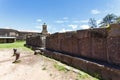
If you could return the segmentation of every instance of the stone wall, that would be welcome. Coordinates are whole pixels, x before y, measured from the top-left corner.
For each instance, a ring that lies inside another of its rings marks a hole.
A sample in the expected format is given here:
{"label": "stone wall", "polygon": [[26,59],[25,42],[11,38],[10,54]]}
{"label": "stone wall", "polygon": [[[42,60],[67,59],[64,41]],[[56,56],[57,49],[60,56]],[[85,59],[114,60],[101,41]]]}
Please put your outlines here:
{"label": "stone wall", "polygon": [[[74,67],[85,71],[94,76],[98,78],[100,78],[100,80],[119,80],[120,78],[120,25],[118,24],[113,24],[109,26],[111,27],[105,28],[91,29],[85,30],[81,30],[69,32],[61,33],[57,33],[47,36],[46,41],[46,49],[40,49],[43,53],[44,51],[43,55],[50,57],[67,64]],[[42,36],[39,36],[35,37],[28,37],[26,40],[26,45],[27,45],[33,48],[34,47],[42,47],[43,42]]]}
{"label": "stone wall", "polygon": [[83,57],[85,58],[94,60],[99,61],[104,61],[109,63],[112,64],[120,65],[120,25],[118,24],[113,24],[108,28],[103,28],[93,29],[83,30],[79,30],[75,32],[56,33],[51,35],[46,38],[46,49],[55,51],[59,52],[63,52],[61,53],[66,54],[78,57]]}
{"label": "stone wall", "polygon": [[14,37],[0,37],[0,43],[12,43],[16,41],[16,38]]}
{"label": "stone wall", "polygon": [[26,40],[26,44],[25,45],[32,48],[37,47],[42,47],[43,45],[42,41],[42,37],[40,36],[36,36],[32,37],[27,37]]}
{"label": "stone wall", "polygon": [[26,37],[30,35],[35,36],[39,35],[41,33],[37,32],[25,32],[12,29],[1,29],[0,27],[0,37],[16,37],[16,40],[26,40]]}
{"label": "stone wall", "polygon": [[44,54],[42,54],[48,57],[53,58],[61,62],[70,65],[68,66],[72,66],[76,68],[84,71],[90,74],[95,77],[100,79],[101,80],[119,80],[120,78],[120,67],[116,67],[115,69],[115,66],[111,66],[107,64],[108,65],[104,64],[101,64],[87,60],[80,58],[75,57],[61,53],[48,50],[43,50]]}
{"label": "stone wall", "polygon": [[16,36],[17,40],[26,40],[27,36],[31,35],[32,36],[37,36],[41,33],[35,32],[25,32],[19,31],[18,34],[17,38]]}

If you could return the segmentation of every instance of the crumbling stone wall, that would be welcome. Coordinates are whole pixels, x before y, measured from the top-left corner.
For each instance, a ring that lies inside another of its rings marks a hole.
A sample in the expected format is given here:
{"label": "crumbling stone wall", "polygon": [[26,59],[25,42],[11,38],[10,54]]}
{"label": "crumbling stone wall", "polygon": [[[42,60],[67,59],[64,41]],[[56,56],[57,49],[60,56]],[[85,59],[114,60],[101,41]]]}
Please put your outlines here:
{"label": "crumbling stone wall", "polygon": [[119,64],[120,66],[120,25],[115,24],[111,25],[111,26],[108,31],[109,35],[108,33],[107,42],[107,50],[108,60],[110,63]]}
{"label": "crumbling stone wall", "polygon": [[85,30],[79,30],[75,32],[56,33],[51,35],[52,36],[48,36],[46,40],[46,49],[55,51],[62,52],[62,53],[70,55],[79,57],[83,57],[95,60],[104,61],[109,63],[114,64],[120,65],[120,57],[119,59],[120,55],[120,25],[118,24],[113,24],[108,28],[91,29]]}
{"label": "crumbling stone wall", "polygon": [[27,37],[26,42],[26,46],[35,47],[42,47],[43,45],[42,41],[42,37],[40,36],[36,36],[32,37]]}
{"label": "crumbling stone wall", "polygon": [[68,66],[72,66],[76,68],[84,71],[90,74],[95,77],[99,78],[101,80],[119,80],[120,78],[120,69],[119,68],[111,67],[109,66],[111,65],[106,64],[108,65],[104,64],[105,65],[101,64],[98,64],[98,63],[87,60],[80,58],[75,57],[61,53],[48,50],[43,50],[44,54],[42,54],[48,57],[53,58],[61,62],[70,65]]}

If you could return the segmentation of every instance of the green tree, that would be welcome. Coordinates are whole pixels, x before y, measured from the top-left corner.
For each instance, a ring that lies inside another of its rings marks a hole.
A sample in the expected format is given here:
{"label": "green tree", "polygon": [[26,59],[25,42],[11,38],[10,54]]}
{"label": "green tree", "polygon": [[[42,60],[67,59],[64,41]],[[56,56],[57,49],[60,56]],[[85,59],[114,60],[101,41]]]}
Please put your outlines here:
{"label": "green tree", "polygon": [[97,26],[96,20],[94,18],[90,18],[88,23],[91,29],[92,28],[96,28]]}
{"label": "green tree", "polygon": [[120,23],[120,16],[116,18],[116,23]]}
{"label": "green tree", "polygon": [[117,16],[113,14],[107,14],[103,19],[101,23],[100,22],[101,27],[111,24],[116,22],[116,20]]}

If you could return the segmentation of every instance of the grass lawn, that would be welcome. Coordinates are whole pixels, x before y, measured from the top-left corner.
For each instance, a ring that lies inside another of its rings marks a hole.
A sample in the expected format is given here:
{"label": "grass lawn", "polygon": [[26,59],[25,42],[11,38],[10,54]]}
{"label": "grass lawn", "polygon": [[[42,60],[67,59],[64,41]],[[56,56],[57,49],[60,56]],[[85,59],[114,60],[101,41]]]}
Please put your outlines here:
{"label": "grass lawn", "polygon": [[25,42],[26,41],[17,41],[13,43],[0,43],[0,49],[7,48],[21,48],[27,50],[27,49],[30,50],[30,49],[24,46]]}

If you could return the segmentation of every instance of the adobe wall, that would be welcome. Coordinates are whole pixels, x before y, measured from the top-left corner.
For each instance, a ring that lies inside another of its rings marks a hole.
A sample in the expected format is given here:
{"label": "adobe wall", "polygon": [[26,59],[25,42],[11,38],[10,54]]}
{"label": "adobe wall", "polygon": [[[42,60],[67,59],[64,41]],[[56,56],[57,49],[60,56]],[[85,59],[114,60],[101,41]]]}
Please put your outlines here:
{"label": "adobe wall", "polygon": [[70,65],[68,66],[72,66],[76,68],[84,71],[90,74],[95,77],[100,79],[101,80],[119,80],[120,78],[120,67],[119,69],[113,68],[115,67],[111,67],[108,65],[104,65],[93,62],[83,59],[75,57],[68,55],[58,52],[51,51],[47,50],[43,50],[44,54],[42,54],[48,57],[53,58],[61,62]]}
{"label": "adobe wall", "polygon": [[58,33],[52,34],[52,35],[47,37],[46,42],[46,49],[55,51],[59,52],[63,52],[61,53],[66,54],[79,57],[84,57],[86,58],[95,60],[100,61],[104,61],[109,63],[112,64],[120,65],[120,25],[118,24],[113,24],[108,28],[91,29],[87,30],[79,30],[75,32]]}
{"label": "adobe wall", "polygon": [[119,64],[120,66],[120,25],[115,24],[111,25],[111,26],[108,31],[107,44],[107,48],[108,60],[110,63]]}
{"label": "adobe wall", "polygon": [[[118,24],[113,24],[108,28],[101,28],[95,29],[81,30],[69,32],[61,33],[57,33],[50,35],[46,37],[46,49],[40,50],[44,52],[43,56],[44,55],[53,58],[67,64],[76,68],[81,69],[96,77],[97,77],[103,80],[119,80],[120,78],[120,25]],[[26,40],[26,45],[34,47],[42,47],[42,37],[38,36],[36,37],[28,37]]]}
{"label": "adobe wall", "polygon": [[37,48],[38,47],[42,47],[43,46],[42,39],[40,36],[37,36],[33,37],[27,37],[26,40],[26,44],[25,45],[32,48],[32,49],[36,47]]}

